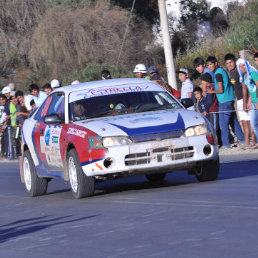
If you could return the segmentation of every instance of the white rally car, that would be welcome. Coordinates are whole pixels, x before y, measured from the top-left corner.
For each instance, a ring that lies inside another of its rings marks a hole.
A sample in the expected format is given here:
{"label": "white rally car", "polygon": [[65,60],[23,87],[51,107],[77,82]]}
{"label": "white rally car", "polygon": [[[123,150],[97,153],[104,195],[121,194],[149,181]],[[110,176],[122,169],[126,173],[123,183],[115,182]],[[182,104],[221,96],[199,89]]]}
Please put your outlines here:
{"label": "white rally car", "polygon": [[49,180],[59,176],[70,183],[72,192],[75,198],[80,198],[93,195],[96,180],[103,180],[139,174],[144,174],[149,181],[156,181],[164,179],[166,173],[175,170],[188,170],[190,174],[195,174],[199,181],[217,180],[219,172],[219,159],[217,142],[213,127],[201,114],[186,109],[171,95],[160,86],[153,82],[143,79],[115,79],[83,83],[76,85],[63,87],[51,93],[42,105],[25,122],[22,129],[23,142],[22,149],[21,179],[24,183],[30,196],[42,195],[46,193]]}

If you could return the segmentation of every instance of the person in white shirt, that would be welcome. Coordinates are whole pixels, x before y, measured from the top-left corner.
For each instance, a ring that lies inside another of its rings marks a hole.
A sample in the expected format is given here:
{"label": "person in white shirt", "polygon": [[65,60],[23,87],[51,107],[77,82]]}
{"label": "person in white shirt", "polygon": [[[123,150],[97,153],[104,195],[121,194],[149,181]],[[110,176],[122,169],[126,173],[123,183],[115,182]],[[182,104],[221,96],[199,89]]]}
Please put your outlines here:
{"label": "person in white shirt", "polygon": [[180,68],[178,72],[177,70],[179,80],[182,82],[181,95],[181,99],[188,98],[193,98],[193,92],[194,86],[192,82],[189,78],[189,73],[187,69],[185,68]]}
{"label": "person in white shirt", "polygon": [[39,90],[39,88],[36,84],[32,84],[29,86],[29,90],[31,94],[33,97],[36,107],[39,107],[45,100],[47,96],[45,92]]}

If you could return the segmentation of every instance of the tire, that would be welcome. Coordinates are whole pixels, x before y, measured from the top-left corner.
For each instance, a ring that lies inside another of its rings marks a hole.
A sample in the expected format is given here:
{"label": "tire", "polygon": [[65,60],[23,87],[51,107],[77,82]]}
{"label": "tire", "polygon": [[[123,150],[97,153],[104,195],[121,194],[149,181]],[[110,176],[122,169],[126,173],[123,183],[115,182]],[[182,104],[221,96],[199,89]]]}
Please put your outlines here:
{"label": "tire", "polygon": [[218,158],[215,160],[203,161],[200,167],[196,168],[195,172],[196,178],[197,178],[199,182],[212,181],[213,181],[217,179],[219,174],[220,166],[219,158]]}
{"label": "tire", "polygon": [[25,187],[30,196],[33,197],[42,195],[46,194],[48,185],[48,181],[46,178],[42,178],[38,177],[34,163],[30,153],[28,149],[24,152],[23,159],[23,171]]}
{"label": "tire", "polygon": [[69,180],[71,186],[71,190],[74,197],[74,198],[78,199],[91,196],[94,194],[95,186],[95,180],[93,177],[89,177],[85,175],[82,169],[77,153],[75,149],[73,149],[69,151],[67,161],[67,166],[68,170]]}
{"label": "tire", "polygon": [[166,173],[161,173],[163,174],[148,174],[144,176],[146,177],[148,181],[153,182],[159,182],[163,181],[166,175]]}

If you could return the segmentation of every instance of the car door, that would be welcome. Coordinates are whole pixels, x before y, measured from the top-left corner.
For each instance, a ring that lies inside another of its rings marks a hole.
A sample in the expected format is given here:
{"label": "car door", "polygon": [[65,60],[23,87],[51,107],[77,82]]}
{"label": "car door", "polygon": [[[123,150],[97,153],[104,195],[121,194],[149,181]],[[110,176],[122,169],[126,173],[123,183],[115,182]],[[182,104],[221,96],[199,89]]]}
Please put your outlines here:
{"label": "car door", "polygon": [[63,163],[61,157],[60,144],[60,140],[63,126],[62,123],[50,124],[46,124],[44,121],[45,116],[54,114],[58,114],[62,121],[64,121],[64,110],[65,98],[63,93],[58,92],[50,95],[45,102],[41,108],[38,112],[36,117],[37,121],[37,125],[34,132],[34,136],[37,148],[39,158],[40,162],[40,168],[47,173],[49,172],[62,171],[63,167]]}

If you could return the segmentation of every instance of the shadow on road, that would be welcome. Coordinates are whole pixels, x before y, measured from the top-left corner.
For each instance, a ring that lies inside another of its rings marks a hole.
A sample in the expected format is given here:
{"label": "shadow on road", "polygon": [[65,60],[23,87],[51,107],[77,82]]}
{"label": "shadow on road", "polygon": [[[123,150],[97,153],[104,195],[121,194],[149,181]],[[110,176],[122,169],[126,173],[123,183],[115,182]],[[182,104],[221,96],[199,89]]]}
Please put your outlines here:
{"label": "shadow on road", "polygon": [[25,219],[26,220],[20,220],[16,221],[3,225],[0,226],[0,243],[6,242],[7,241],[13,238],[18,238],[16,237],[22,236],[42,230],[58,225],[70,223],[78,221],[82,221],[84,220],[93,218],[100,215],[95,215],[89,216],[73,219],[71,219],[71,215],[67,216],[57,217],[50,218],[49,216],[45,216]]}
{"label": "shadow on road", "polygon": [[[175,171],[175,172],[167,174],[165,180],[161,182],[152,183],[147,180],[144,175],[123,178],[96,183],[96,187],[95,196],[99,196],[113,193],[124,192],[134,190],[143,190],[161,188],[184,185],[192,184],[196,184],[198,179],[193,175],[188,175],[187,171]],[[258,159],[253,161],[246,161],[227,163],[222,163],[218,180],[223,180],[258,175]],[[48,195],[54,195],[52,194],[62,193],[70,191],[69,189],[60,189],[49,192]]]}
{"label": "shadow on road", "polygon": [[[96,189],[97,189],[95,196],[126,191],[131,190],[140,190],[160,188],[176,186],[192,184],[192,183],[196,184],[198,182],[194,175],[190,175],[185,171],[176,171],[173,173],[168,173],[164,181],[162,182],[151,183],[147,181],[144,176],[140,176],[128,178],[119,179],[111,181],[104,182],[97,185]],[[221,164],[220,174],[218,180],[223,180],[258,175],[258,160],[253,161],[246,161],[230,163],[225,163]]]}

